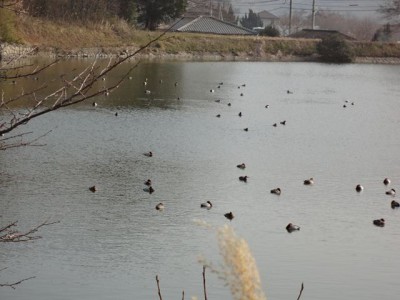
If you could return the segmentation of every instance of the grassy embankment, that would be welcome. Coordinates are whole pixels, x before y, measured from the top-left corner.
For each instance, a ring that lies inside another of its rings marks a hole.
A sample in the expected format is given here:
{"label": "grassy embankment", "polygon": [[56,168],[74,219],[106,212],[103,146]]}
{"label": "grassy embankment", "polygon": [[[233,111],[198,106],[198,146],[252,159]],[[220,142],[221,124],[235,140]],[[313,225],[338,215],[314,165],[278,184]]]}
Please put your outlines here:
{"label": "grassy embankment", "polygon": [[[28,45],[37,45],[41,50],[52,49],[61,52],[87,48],[101,48],[104,52],[116,53],[122,49],[142,46],[160,34],[159,32],[151,32],[134,29],[121,20],[106,21],[101,24],[84,24],[86,25],[56,23],[33,18],[26,16],[17,16],[7,14],[7,22],[0,21],[0,34],[7,37],[6,41],[17,42]],[[167,55],[178,55],[189,54],[194,56],[213,55],[225,57],[248,57],[256,59],[283,59],[293,57],[307,58],[316,53],[316,45],[319,40],[280,38],[227,36],[184,33],[169,33],[149,48],[146,53],[158,56]],[[351,42],[350,45],[357,57],[393,57],[400,58],[400,44],[390,43],[364,42]]]}

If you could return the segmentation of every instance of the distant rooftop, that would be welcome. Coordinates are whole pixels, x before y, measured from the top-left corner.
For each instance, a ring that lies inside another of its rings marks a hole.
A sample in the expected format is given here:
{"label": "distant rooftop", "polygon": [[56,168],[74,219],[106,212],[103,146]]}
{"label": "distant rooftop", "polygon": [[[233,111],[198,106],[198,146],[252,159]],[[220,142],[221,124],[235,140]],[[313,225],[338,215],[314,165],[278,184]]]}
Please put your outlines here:
{"label": "distant rooftop", "polygon": [[200,16],[196,18],[192,17],[185,17],[176,24],[171,28],[172,31],[185,32],[210,33],[214,34],[229,35],[254,35],[255,32],[240,26],[223,21],[213,17],[207,16]]}
{"label": "distant rooftop", "polygon": [[264,10],[260,12],[259,11],[258,16],[262,19],[267,19],[276,20],[280,18],[275,15],[265,10]]}

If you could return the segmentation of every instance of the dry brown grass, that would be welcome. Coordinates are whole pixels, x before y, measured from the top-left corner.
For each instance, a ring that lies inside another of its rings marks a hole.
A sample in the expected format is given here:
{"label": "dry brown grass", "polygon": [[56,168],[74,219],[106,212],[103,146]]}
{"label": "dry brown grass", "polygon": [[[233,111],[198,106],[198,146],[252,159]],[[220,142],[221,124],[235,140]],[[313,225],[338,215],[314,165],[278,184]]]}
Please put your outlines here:
{"label": "dry brown grass", "polygon": [[[226,225],[217,229],[217,234],[218,244],[222,260],[221,266],[217,267],[210,262],[200,258],[201,263],[209,268],[213,272],[217,274],[230,288],[233,299],[238,300],[265,300],[267,299],[262,289],[260,277],[255,260],[246,241],[237,235],[231,226]],[[213,230],[213,227],[202,221],[196,221],[201,226]]]}

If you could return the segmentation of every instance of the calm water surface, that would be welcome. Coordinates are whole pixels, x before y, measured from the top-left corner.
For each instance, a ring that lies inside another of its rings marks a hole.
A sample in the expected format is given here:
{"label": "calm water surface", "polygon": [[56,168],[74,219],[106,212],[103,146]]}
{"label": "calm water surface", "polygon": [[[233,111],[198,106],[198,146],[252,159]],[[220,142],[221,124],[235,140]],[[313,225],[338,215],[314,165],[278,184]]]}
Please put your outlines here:
{"label": "calm water surface", "polygon": [[[236,218],[230,223],[238,234],[247,240],[257,261],[263,286],[268,298],[277,300],[296,299],[302,281],[305,286],[302,298],[319,300],[348,299],[396,299],[400,293],[399,277],[400,211],[390,209],[391,197],[384,194],[391,187],[400,189],[400,66],[368,65],[326,65],[311,63],[181,62],[176,63],[143,63],[132,72],[133,79],[126,82],[109,96],[96,99],[99,105],[93,109],[91,102],[52,113],[29,123],[28,128],[38,134],[54,130],[41,141],[47,145],[37,148],[23,148],[0,153],[0,226],[17,219],[21,230],[49,219],[62,221],[39,231],[43,238],[33,243],[2,244],[0,254],[1,282],[10,282],[31,276],[36,278],[23,283],[15,290],[4,288],[0,290],[0,299],[36,300],[99,299],[157,299],[156,274],[160,277],[162,294],[165,299],[180,299],[183,289],[188,300],[192,296],[202,297],[202,267],[198,260],[201,255],[217,265],[221,262],[215,232],[197,225],[194,220],[201,219],[216,227],[229,223],[222,214],[232,211]],[[228,289],[216,275],[207,273],[209,299],[232,299]],[[59,73],[83,67],[82,61],[61,64],[40,81],[52,80]],[[155,193],[150,195],[143,191],[143,181],[152,178]],[[300,225],[301,231],[288,234],[284,227],[290,222]],[[372,219],[386,218],[385,228],[373,227]],[[215,206],[209,211],[198,208],[207,199]],[[315,186],[303,186],[303,179],[314,177]],[[271,195],[269,190],[281,186],[282,196]],[[163,213],[153,209],[158,202],[166,204]],[[109,75],[102,84],[108,84],[121,75]],[[381,181],[386,177],[393,179],[390,187],[385,187]],[[353,189],[360,182],[366,189],[359,194]],[[247,184],[237,180],[242,175],[250,176]],[[237,169],[236,165],[244,161],[248,167],[244,170]],[[151,150],[155,156],[149,159],[142,154]],[[93,184],[99,189],[95,194],[87,189]],[[145,88],[151,91],[150,96],[144,93]],[[142,86],[146,77],[149,85]],[[285,127],[278,123],[287,120]]]}

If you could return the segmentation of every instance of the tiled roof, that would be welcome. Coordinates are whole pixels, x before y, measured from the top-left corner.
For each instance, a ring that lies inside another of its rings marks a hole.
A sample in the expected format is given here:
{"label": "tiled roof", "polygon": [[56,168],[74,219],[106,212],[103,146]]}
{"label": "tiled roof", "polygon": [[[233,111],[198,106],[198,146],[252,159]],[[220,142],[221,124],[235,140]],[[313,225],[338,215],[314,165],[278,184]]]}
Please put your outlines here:
{"label": "tiled roof", "polygon": [[189,19],[191,18],[183,18],[181,21],[182,26],[175,25],[172,30],[176,31],[185,32],[211,33],[215,34],[230,35],[254,35],[255,32],[245,28],[217,19],[213,17],[205,16],[201,16],[194,19],[193,18],[189,21],[184,19]]}
{"label": "tiled roof", "polygon": [[260,12],[259,11],[258,16],[262,19],[278,19],[280,18],[275,15],[265,10],[264,10]]}

